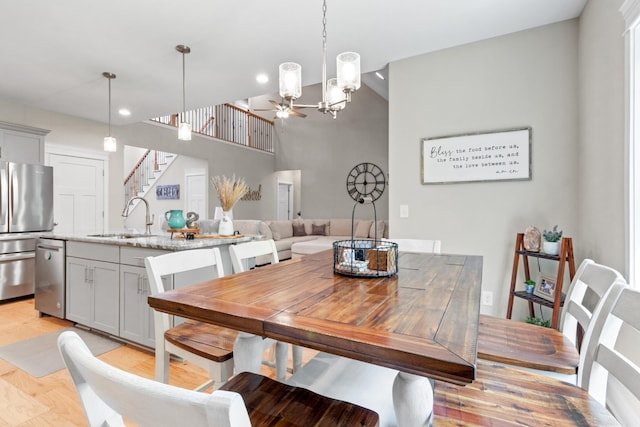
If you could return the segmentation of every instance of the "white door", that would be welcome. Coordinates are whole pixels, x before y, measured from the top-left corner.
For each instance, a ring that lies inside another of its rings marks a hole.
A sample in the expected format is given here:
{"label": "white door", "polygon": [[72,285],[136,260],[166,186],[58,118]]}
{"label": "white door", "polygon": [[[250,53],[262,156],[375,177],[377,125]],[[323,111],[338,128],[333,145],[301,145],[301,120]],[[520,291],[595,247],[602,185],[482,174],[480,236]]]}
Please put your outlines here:
{"label": "white door", "polygon": [[293,184],[284,182],[278,182],[278,205],[277,220],[288,220],[292,219],[292,211],[291,213],[293,202]]}
{"label": "white door", "polygon": [[49,157],[49,165],[53,167],[54,199],[54,220],[57,224],[53,231],[61,233],[83,234],[100,233],[104,231],[104,160],[92,158],[78,157],[52,153]]}
{"label": "white door", "polygon": [[185,172],[185,185],[186,189],[185,194],[185,213],[190,212],[195,212],[203,219],[207,217],[207,185],[206,172],[203,170],[190,170]]}

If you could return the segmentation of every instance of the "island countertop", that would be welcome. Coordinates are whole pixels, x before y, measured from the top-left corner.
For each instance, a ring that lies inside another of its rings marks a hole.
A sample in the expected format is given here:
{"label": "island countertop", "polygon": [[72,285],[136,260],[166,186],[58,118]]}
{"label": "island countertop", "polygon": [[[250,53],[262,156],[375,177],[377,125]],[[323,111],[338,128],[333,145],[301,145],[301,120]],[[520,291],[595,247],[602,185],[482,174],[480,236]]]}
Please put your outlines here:
{"label": "island countertop", "polygon": [[[249,235],[224,237],[205,237],[188,240],[184,238],[171,237],[170,233],[145,236],[147,235],[137,235],[134,237],[118,237],[128,233],[124,232],[105,233],[99,236],[91,235],[68,234],[51,232],[49,233],[40,233],[38,237],[62,240],[133,247],[159,249],[173,251],[205,248],[244,242],[252,240],[258,236]],[[107,234],[113,234],[113,236],[106,237]]]}

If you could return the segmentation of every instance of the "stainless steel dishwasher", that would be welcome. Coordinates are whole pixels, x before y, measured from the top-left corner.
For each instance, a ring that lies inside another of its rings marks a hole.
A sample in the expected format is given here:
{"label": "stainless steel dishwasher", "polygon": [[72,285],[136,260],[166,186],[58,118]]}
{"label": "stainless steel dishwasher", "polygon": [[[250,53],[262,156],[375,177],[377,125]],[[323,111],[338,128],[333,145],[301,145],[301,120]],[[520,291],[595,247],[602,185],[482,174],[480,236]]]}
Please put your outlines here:
{"label": "stainless steel dishwasher", "polygon": [[35,298],[35,309],[39,311],[40,315],[45,314],[61,318],[65,318],[65,241],[63,240],[40,238],[37,243],[36,250]]}

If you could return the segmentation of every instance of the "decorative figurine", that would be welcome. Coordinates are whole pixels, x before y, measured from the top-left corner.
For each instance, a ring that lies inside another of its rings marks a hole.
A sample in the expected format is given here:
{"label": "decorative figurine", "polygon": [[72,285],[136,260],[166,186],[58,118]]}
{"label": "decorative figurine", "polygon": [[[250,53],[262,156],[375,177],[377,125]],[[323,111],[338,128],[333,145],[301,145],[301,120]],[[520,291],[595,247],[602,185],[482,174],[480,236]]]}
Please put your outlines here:
{"label": "decorative figurine", "polygon": [[541,245],[541,234],[539,230],[534,226],[529,226],[526,230],[524,234],[524,242],[523,240],[525,250],[532,252],[539,252]]}

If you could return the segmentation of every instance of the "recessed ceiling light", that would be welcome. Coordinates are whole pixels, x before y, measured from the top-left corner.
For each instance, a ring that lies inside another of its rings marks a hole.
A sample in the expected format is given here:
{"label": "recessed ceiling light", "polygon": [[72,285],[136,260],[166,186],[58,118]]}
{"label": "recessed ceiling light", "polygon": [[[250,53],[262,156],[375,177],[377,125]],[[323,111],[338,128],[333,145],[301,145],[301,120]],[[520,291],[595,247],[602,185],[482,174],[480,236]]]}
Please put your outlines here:
{"label": "recessed ceiling light", "polygon": [[256,78],[256,81],[259,83],[263,84],[268,82],[269,80],[268,76],[265,74],[258,74]]}
{"label": "recessed ceiling light", "polygon": [[121,116],[130,116],[131,114],[130,110],[129,110],[125,108],[122,108],[118,111]]}
{"label": "recessed ceiling light", "polygon": [[383,80],[385,80],[385,78],[380,72],[376,71],[375,74],[377,77]]}

